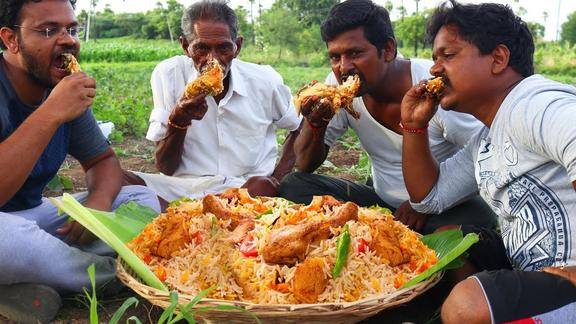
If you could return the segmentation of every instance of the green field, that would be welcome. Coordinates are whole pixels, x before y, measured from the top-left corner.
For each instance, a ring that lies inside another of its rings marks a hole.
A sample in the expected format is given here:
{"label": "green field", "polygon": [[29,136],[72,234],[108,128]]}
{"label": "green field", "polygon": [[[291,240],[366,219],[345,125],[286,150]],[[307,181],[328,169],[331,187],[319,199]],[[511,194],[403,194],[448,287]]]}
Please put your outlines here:
{"label": "green field", "polygon": [[[97,80],[97,95],[93,107],[96,119],[114,122],[117,130],[114,134],[112,139],[118,141],[122,139],[122,135],[130,135],[143,136],[148,126],[148,119],[152,106],[152,92],[150,86],[150,77],[153,69],[158,62],[134,62],[124,63],[114,62],[110,63],[86,63],[82,65],[84,70]],[[314,79],[323,80],[329,72],[328,68],[289,67],[281,66],[276,69],[283,77],[285,82],[293,91]]]}
{"label": "green field", "polygon": [[[166,40],[139,40],[127,38],[100,40],[82,44],[81,61],[83,68],[98,81],[98,93],[93,107],[96,117],[100,120],[113,121],[117,127],[112,139],[121,142],[123,135],[143,136],[147,128],[149,114],[152,108],[152,95],[150,87],[150,76],[155,64],[168,57],[183,54],[178,42],[172,43]],[[269,64],[279,72],[293,92],[312,80],[323,80],[330,70],[325,58],[325,53],[313,53],[306,55],[296,55],[285,50],[280,58],[278,48],[252,48],[248,47],[241,50],[240,59],[261,64]],[[536,72],[562,82],[572,84],[576,84],[576,47],[552,44],[538,44],[535,56]],[[411,55],[410,49],[399,49],[406,57]],[[425,49],[419,56],[429,57],[431,50]]]}

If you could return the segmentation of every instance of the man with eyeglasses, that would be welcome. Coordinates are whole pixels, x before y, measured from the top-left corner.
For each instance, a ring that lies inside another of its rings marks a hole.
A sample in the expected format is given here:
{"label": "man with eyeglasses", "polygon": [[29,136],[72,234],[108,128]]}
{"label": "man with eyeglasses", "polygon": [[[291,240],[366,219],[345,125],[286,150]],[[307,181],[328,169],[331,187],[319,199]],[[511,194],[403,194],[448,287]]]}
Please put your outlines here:
{"label": "man with eyeglasses", "polygon": [[69,73],[63,66],[63,54],[68,53],[78,56],[79,51],[78,28],[73,9],[75,1],[60,0],[27,1],[0,0],[0,105],[0,315],[17,322],[47,322],[55,316],[61,303],[59,293],[80,293],[83,287],[91,287],[86,270],[93,263],[96,267],[96,282],[98,286],[115,278],[115,263],[112,250],[75,222],[67,222],[67,217],[58,216],[56,207],[41,195],[44,187],[56,174],[68,153],[79,160],[86,173],[88,191],[75,196],[87,207],[107,211],[117,208],[122,202],[135,201],[159,210],[158,199],[149,189],[141,186],[121,187],[121,171],[118,161],[98,127],[89,108],[96,94],[96,81],[83,72]]}
{"label": "man with eyeglasses", "polygon": [[[154,102],[147,138],[156,142],[156,166],[162,174],[126,173],[126,181],[135,184],[145,184],[153,189],[164,200],[169,201],[183,197],[197,198],[209,193],[217,193],[231,187],[246,187],[252,195],[276,196],[278,183],[292,168],[294,161],[292,142],[294,137],[291,132],[285,143],[282,156],[276,167],[277,152],[276,127],[296,131],[300,123],[292,104],[290,90],[283,83],[281,76],[270,67],[244,62],[236,58],[242,46],[242,37],[237,36],[237,18],[233,10],[223,1],[200,1],[185,10],[182,19],[183,34],[179,40],[186,56],[176,56],[161,62],[153,71],[151,80]],[[217,59],[225,71],[224,88],[221,94],[213,97],[202,95],[186,100],[181,98],[187,84],[199,76],[199,71],[213,58]]]}

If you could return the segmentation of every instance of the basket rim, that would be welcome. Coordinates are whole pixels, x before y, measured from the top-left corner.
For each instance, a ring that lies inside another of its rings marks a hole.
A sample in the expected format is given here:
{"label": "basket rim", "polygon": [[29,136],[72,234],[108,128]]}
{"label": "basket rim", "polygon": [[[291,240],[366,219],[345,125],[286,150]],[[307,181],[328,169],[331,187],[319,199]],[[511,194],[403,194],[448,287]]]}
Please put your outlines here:
{"label": "basket rim", "polygon": [[[438,271],[430,277],[415,285],[407,288],[397,290],[390,293],[382,293],[352,302],[328,303],[300,304],[260,304],[235,300],[230,300],[207,298],[201,299],[193,308],[202,307],[212,305],[222,305],[239,306],[251,311],[266,312],[288,312],[312,310],[317,311],[342,311],[355,309],[359,306],[382,309],[388,308],[388,306],[407,302],[411,300],[436,285],[444,275],[444,271]],[[123,283],[144,298],[152,303],[161,306],[158,301],[170,302],[170,292],[154,288],[145,284],[137,277],[132,274],[131,270],[121,257],[117,257],[116,275]],[[187,302],[195,298],[194,296],[178,292],[179,301]],[[228,313],[231,311],[222,311]]]}

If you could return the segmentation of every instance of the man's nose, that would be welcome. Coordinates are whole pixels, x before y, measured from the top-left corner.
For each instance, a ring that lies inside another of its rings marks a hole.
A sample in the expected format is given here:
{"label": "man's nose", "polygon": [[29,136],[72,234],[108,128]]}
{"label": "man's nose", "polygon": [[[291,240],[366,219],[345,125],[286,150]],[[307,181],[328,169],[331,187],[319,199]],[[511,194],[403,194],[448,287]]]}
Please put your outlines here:
{"label": "man's nose", "polygon": [[61,45],[67,45],[71,46],[75,45],[78,41],[78,38],[71,35],[67,29],[62,29],[58,35],[58,43]]}
{"label": "man's nose", "polygon": [[440,76],[443,74],[444,70],[443,66],[438,62],[435,62],[430,69],[430,74],[434,76]]}
{"label": "man's nose", "polygon": [[351,71],[354,69],[354,64],[353,66],[352,60],[348,59],[347,57],[343,55],[340,59],[340,68],[339,66],[340,74],[342,75],[346,75]]}

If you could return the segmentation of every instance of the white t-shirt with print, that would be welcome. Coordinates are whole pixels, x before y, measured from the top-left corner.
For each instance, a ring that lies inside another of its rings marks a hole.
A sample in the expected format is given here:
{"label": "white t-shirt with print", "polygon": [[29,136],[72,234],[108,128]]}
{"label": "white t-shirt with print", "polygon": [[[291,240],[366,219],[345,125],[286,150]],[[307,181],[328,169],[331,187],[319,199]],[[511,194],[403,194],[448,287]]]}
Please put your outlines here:
{"label": "white t-shirt with print", "polygon": [[576,256],[573,251],[576,240],[576,193],[572,183],[576,178],[576,91],[574,87],[555,82],[538,75],[534,75],[523,80],[510,92],[501,105],[491,126],[473,138],[464,149],[440,165],[440,176],[435,186],[422,202],[412,204],[417,211],[436,213],[446,209],[455,203],[478,191],[499,217],[504,242],[509,257],[515,268],[526,270],[537,270],[547,266],[576,265]]}
{"label": "white t-shirt with print", "polygon": [[[396,207],[410,199],[405,187],[402,172],[402,136],[382,125],[372,117],[365,106],[362,97],[353,99],[353,108],[360,113],[360,117],[357,121],[342,109],[337,113],[328,125],[325,137],[325,143],[331,147],[339,137],[344,134],[349,127],[355,131],[363,148],[369,156],[372,166],[372,174],[375,191],[381,199],[391,206]],[[481,131],[485,127],[472,116],[454,112],[448,112],[438,108],[438,111],[430,122],[428,131],[431,150],[437,160],[443,161],[465,146],[469,138]],[[423,79],[430,78],[429,70],[433,63],[429,60],[417,59],[411,59],[411,73],[413,86]],[[326,79],[327,84],[338,84],[332,72]]]}

